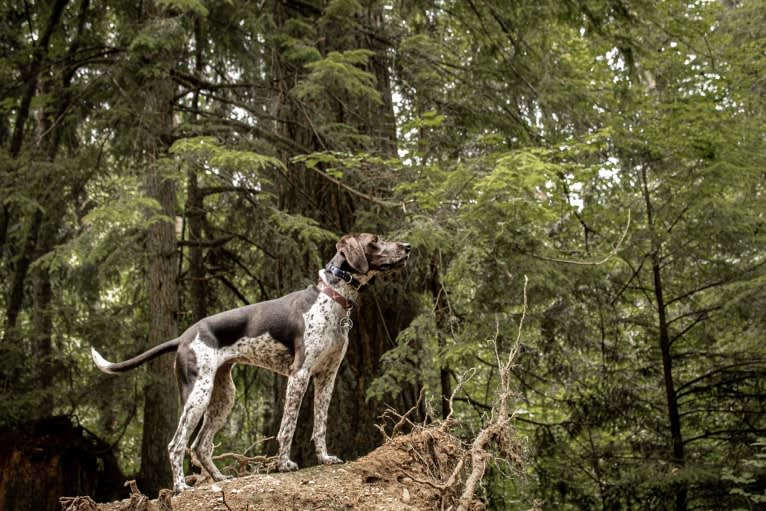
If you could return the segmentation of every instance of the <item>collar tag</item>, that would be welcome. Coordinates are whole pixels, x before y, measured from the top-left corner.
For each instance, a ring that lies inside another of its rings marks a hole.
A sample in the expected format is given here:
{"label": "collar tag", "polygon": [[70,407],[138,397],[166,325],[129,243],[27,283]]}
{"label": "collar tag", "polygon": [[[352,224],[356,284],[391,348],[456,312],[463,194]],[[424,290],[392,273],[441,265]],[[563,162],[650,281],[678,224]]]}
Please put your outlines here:
{"label": "collar tag", "polygon": [[347,309],[346,316],[341,319],[339,323],[340,328],[346,331],[346,332],[350,331],[353,327],[353,322],[350,317],[351,313],[351,309]]}

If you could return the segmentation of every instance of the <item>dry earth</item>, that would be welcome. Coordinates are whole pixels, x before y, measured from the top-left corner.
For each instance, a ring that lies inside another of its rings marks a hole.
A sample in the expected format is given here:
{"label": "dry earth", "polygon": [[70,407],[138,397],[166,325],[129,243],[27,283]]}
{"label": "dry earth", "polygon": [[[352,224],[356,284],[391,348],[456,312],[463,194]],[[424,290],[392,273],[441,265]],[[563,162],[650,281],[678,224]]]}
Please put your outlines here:
{"label": "dry earth", "polygon": [[292,473],[271,473],[250,475],[215,483],[203,483],[174,497],[168,492],[160,500],[150,501],[138,493],[123,501],[95,505],[71,502],[69,506],[63,505],[64,511],[240,511],[317,510],[430,510],[442,508],[442,498],[451,499],[434,486],[422,481],[440,482],[451,472],[462,448],[456,438],[436,428],[396,437],[368,455],[353,462],[341,465],[312,467]]}

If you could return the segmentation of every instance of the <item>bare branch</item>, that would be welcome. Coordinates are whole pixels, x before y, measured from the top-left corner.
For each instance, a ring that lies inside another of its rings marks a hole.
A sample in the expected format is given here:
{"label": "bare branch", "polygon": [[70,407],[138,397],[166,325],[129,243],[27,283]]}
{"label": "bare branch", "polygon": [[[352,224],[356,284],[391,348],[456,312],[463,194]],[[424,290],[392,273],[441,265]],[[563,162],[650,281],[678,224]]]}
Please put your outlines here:
{"label": "bare branch", "polygon": [[617,254],[627,236],[631,223],[631,210],[629,209],[625,228],[620,238],[607,255],[601,259],[596,261],[588,261],[554,258],[537,254],[522,252],[523,254],[533,258],[549,262],[569,264],[585,266],[597,266],[605,263]]}

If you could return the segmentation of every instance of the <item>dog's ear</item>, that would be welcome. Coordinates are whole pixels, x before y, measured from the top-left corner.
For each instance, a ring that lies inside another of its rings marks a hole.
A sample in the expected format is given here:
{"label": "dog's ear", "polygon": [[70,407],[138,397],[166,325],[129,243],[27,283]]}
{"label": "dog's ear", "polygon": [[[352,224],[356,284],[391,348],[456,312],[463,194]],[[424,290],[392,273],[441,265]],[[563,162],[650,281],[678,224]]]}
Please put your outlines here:
{"label": "dog's ear", "polygon": [[339,253],[343,254],[346,260],[352,268],[361,273],[367,273],[369,270],[369,265],[363,248],[357,237],[352,235],[346,235],[336,244],[336,248]]}

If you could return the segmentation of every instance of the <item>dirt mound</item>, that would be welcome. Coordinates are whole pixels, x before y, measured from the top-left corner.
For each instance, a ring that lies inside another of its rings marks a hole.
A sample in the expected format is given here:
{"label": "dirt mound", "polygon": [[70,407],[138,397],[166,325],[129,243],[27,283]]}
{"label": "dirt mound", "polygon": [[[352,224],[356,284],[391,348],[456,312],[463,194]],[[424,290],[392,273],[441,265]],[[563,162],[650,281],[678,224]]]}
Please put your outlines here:
{"label": "dirt mound", "polygon": [[452,435],[439,428],[426,428],[410,434],[396,437],[371,453],[353,462],[341,465],[312,467],[292,473],[270,473],[250,475],[216,483],[204,483],[179,495],[149,502],[137,494],[130,500],[97,505],[89,508],[104,511],[139,511],[168,510],[168,504],[173,511],[236,511],[287,510],[429,510],[440,508],[442,498],[451,498],[441,490],[425,481],[445,480],[452,472],[461,452],[460,442]]}

